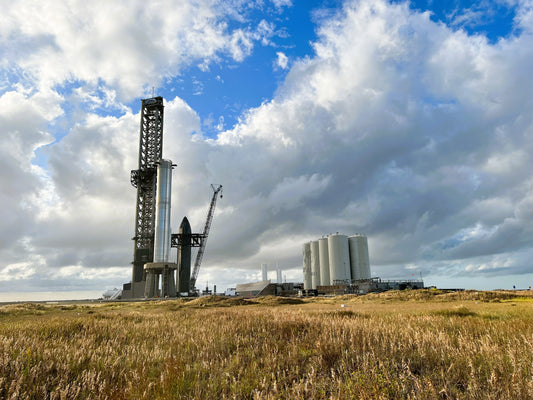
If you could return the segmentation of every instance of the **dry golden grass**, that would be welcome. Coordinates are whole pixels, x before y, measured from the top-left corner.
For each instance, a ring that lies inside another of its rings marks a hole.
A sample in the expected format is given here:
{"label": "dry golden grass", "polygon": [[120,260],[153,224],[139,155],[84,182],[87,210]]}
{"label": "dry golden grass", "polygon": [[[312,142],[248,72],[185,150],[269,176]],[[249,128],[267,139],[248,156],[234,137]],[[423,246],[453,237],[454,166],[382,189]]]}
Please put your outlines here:
{"label": "dry golden grass", "polygon": [[0,399],[405,399],[533,399],[533,298],[510,293],[468,292],[453,294],[413,291],[309,300],[286,304],[287,300],[273,298],[248,300],[211,297],[191,300],[93,305],[39,305],[31,304],[0,307]]}

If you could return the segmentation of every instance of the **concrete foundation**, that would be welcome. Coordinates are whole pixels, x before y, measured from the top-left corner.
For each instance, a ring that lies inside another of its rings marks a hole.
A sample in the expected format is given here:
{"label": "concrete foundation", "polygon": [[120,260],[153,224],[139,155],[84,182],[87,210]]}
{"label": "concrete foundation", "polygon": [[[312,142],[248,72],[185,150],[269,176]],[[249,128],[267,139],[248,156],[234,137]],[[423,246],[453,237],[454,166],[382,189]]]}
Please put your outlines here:
{"label": "concrete foundation", "polygon": [[155,262],[157,263],[147,263],[144,267],[146,274],[146,283],[144,291],[144,297],[148,298],[163,297],[161,298],[172,297],[176,297],[177,293],[175,281],[175,272],[177,268],[177,263]]}

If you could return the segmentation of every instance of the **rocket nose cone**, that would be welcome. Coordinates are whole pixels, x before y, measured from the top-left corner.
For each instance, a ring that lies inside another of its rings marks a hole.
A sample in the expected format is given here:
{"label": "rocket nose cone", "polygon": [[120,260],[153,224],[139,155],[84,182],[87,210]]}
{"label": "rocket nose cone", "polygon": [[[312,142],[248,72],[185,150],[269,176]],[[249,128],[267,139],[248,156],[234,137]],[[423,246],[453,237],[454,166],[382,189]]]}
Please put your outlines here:
{"label": "rocket nose cone", "polygon": [[187,218],[188,217],[184,217],[180,225],[180,227],[179,229],[180,233],[191,233],[191,229],[190,224]]}

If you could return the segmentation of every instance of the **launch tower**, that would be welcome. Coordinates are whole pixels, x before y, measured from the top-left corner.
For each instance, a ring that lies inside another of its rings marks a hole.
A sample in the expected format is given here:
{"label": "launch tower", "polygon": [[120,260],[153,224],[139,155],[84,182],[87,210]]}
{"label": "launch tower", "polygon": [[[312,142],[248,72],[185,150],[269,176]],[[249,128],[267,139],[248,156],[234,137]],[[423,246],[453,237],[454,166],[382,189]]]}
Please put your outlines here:
{"label": "launch tower", "polygon": [[133,262],[131,288],[131,298],[144,297],[145,287],[145,281],[144,264],[153,262],[154,248],[157,171],[157,164],[162,157],[163,137],[163,114],[164,108],[163,97],[156,97],[142,100],[140,131],[139,154],[138,169],[131,171],[131,184],[137,188],[135,227]]}

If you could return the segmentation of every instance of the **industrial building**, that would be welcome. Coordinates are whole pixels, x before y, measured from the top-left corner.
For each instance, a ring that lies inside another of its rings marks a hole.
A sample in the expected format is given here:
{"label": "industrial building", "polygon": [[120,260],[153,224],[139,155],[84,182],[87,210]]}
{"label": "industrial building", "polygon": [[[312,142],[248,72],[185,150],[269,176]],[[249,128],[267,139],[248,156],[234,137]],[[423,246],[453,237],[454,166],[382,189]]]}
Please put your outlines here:
{"label": "industrial building", "polygon": [[307,293],[330,295],[357,294],[365,294],[373,292],[382,292],[390,290],[422,289],[424,289],[424,284],[421,279],[405,280],[383,280],[380,278],[372,278],[353,281],[349,284],[330,285],[318,286],[316,291],[307,291]]}
{"label": "industrial building", "polygon": [[305,296],[328,295],[361,294],[391,290],[424,289],[423,279],[399,280],[383,280],[378,277],[371,277],[371,271],[367,236],[363,234],[348,236],[337,233],[310,242],[304,243],[302,248],[303,262],[303,283],[289,283],[281,281],[281,269],[277,268],[278,283],[272,283],[267,277],[268,273],[267,264],[261,264],[261,272],[262,280],[257,282],[237,284],[235,295],[248,298],[271,295],[284,296]]}
{"label": "industrial building", "polygon": [[277,296],[296,296],[303,288],[302,283],[284,282],[282,280],[282,271],[278,264],[276,267],[277,282],[272,282],[268,277],[268,265],[264,262],[261,266],[261,274],[262,280],[257,282],[237,284],[235,289],[231,289],[231,291],[226,293],[226,295],[245,297],[246,298],[272,295]]}
{"label": "industrial building", "polygon": [[291,296],[297,293],[294,283],[272,283],[270,280],[266,280],[257,282],[241,284],[237,284],[236,289],[236,295],[245,298],[249,298],[253,297],[273,295],[276,296]]}
{"label": "industrial building", "polygon": [[367,237],[361,234],[357,234],[349,237],[348,236],[336,233],[320,239],[303,244],[303,258],[304,290],[315,290],[320,286],[345,285],[359,280],[371,279]]}
{"label": "industrial building", "polygon": [[359,294],[387,290],[418,289],[424,287],[422,280],[388,280],[384,281],[379,278],[371,277],[367,235],[359,234],[348,236],[337,233],[310,242],[304,243],[302,248],[303,258],[303,273],[304,281],[303,294],[346,294],[350,293]]}

